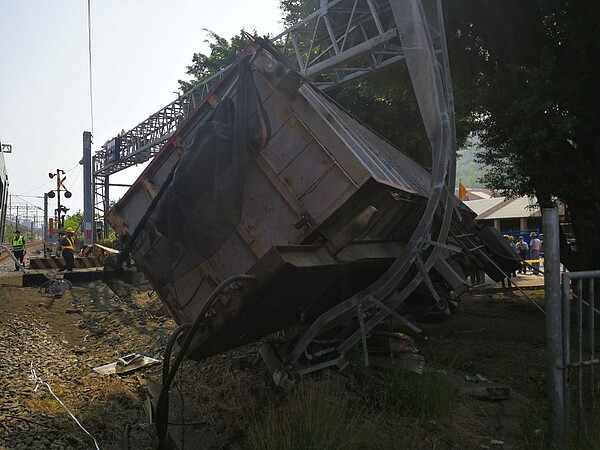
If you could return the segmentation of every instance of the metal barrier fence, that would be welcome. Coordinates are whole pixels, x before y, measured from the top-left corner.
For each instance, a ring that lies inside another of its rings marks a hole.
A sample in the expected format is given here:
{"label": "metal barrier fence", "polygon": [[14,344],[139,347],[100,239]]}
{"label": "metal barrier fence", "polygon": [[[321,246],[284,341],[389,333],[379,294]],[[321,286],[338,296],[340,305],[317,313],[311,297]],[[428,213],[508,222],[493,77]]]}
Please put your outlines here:
{"label": "metal barrier fence", "polygon": [[571,436],[569,429],[570,424],[575,420],[577,429],[577,438],[581,441],[594,424],[599,385],[595,366],[600,363],[595,350],[595,316],[600,313],[595,306],[595,281],[600,278],[600,271],[587,271],[566,273],[562,273],[562,341],[563,363],[561,368],[564,372],[563,379],[564,418],[566,442]]}
{"label": "metal barrier fence", "polygon": [[[595,352],[596,338],[595,316],[600,313],[596,308],[594,300],[596,279],[600,279],[600,271],[566,272],[561,275],[560,267],[559,220],[556,208],[543,209],[545,259],[544,264],[546,309],[546,343],[545,347],[547,387],[550,415],[550,448],[557,450],[568,449],[577,440],[581,442],[594,425],[598,392],[600,388],[596,367],[600,362]],[[572,423],[577,428],[577,436],[570,432]]]}

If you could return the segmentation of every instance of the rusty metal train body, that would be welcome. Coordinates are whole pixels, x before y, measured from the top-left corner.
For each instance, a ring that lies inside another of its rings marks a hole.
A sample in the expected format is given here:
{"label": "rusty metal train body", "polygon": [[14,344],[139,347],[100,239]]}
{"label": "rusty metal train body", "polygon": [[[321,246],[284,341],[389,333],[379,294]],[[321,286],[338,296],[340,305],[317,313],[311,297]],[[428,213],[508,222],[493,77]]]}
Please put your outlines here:
{"label": "rusty metal train body", "polygon": [[[428,171],[363,125],[286,64],[269,43],[258,40],[249,46],[220,82],[185,121],[126,194],[108,214],[107,219],[178,323],[190,323],[203,314],[187,355],[198,360],[292,326],[300,331],[283,361],[288,367],[298,363],[312,343],[327,332],[336,334],[326,364],[342,366],[345,353],[375,327],[404,307],[448,314],[448,300],[454,300],[467,290],[467,273],[485,266],[496,279],[502,272],[481,241],[473,213],[454,197],[454,134],[448,81],[434,64],[422,74],[423,58],[436,58],[433,52],[405,57],[411,71],[421,71],[415,86],[417,97],[427,98],[420,105],[432,146],[433,171]],[[222,281],[237,273],[253,276],[231,284],[212,302],[211,293]]]}

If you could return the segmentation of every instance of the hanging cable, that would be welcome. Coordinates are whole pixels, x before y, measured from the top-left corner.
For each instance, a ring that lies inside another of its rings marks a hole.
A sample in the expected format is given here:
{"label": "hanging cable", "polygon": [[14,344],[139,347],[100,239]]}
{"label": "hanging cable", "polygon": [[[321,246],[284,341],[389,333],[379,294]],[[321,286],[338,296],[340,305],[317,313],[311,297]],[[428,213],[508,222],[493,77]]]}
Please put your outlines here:
{"label": "hanging cable", "polygon": [[[235,282],[245,280],[254,280],[256,277],[252,275],[242,274],[230,276],[219,284],[212,292],[206,300],[203,307],[196,318],[193,324],[188,329],[188,325],[180,325],[172,335],[167,346],[163,360],[163,374],[162,387],[156,407],[156,426],[159,442],[158,448],[162,450],[168,448],[167,443],[167,435],[169,420],[169,390],[172,382],[180,366],[195,335],[208,311],[217,300],[224,289],[228,287]],[[179,335],[187,329],[187,333],[176,356],[172,366],[170,366],[170,362],[172,349]]]}
{"label": "hanging cable", "polygon": [[31,202],[24,199],[22,198],[24,197],[16,194],[9,194],[15,198],[19,199],[21,201],[26,205],[43,211],[45,209],[43,208],[38,206]]}
{"label": "hanging cable", "polygon": [[52,183],[53,185],[54,181],[52,180],[50,180],[45,183],[35,188],[20,195],[26,195],[39,190],[40,189]]}
{"label": "hanging cable", "polygon": [[88,0],[87,4],[88,12],[88,43],[89,65],[89,83],[90,105],[91,131],[93,137],[94,131],[94,126],[93,103],[92,75],[92,48],[91,25],[91,11],[90,0]]}
{"label": "hanging cable", "polygon": [[82,166],[79,166],[79,169],[76,174],[74,178],[72,178],[71,183],[72,185],[75,184],[75,183],[80,175],[81,175],[82,170]]}

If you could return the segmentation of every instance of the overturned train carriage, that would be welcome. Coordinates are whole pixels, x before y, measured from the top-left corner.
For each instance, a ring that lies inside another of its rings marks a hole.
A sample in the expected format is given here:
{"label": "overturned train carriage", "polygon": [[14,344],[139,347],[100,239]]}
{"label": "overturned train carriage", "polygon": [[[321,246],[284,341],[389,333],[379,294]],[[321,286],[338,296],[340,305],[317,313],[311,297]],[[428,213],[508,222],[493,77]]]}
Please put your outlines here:
{"label": "overturned train carriage", "polygon": [[[178,323],[192,323],[207,307],[187,354],[197,360],[295,325],[300,334],[286,357],[288,364],[296,363],[309,344],[326,332],[335,331],[336,350],[331,360],[338,363],[347,349],[364,338],[366,333],[405,305],[417,310],[447,314],[449,301],[466,291],[466,271],[477,270],[490,259],[481,245],[471,212],[453,197],[453,145],[446,142],[434,157],[433,174],[353,118],[291,68],[263,41],[252,43],[210,94],[200,103],[130,189],[108,214],[108,220]],[[231,284],[212,302],[211,293],[223,280],[240,273],[254,277]]]}

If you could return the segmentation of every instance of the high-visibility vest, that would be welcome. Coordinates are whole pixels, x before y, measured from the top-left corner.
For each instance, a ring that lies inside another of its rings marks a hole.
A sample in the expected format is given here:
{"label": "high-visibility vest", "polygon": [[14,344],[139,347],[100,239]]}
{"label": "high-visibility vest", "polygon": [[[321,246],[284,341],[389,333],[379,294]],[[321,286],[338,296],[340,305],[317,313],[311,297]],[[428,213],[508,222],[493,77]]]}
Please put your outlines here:
{"label": "high-visibility vest", "polygon": [[74,245],[74,243],[75,239],[73,238],[65,237],[68,243],[68,245],[62,246],[63,249],[67,249],[73,251],[75,250]]}
{"label": "high-visibility vest", "polygon": [[12,244],[13,251],[20,251],[24,250],[23,236],[14,236]]}

